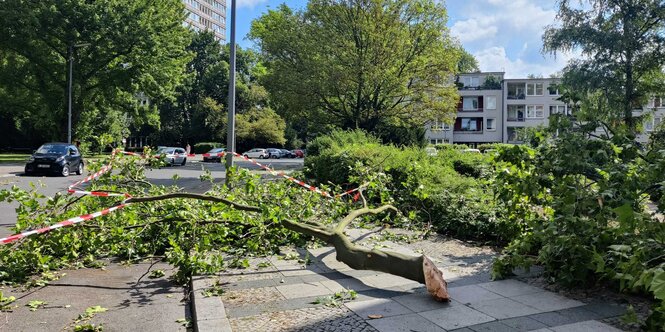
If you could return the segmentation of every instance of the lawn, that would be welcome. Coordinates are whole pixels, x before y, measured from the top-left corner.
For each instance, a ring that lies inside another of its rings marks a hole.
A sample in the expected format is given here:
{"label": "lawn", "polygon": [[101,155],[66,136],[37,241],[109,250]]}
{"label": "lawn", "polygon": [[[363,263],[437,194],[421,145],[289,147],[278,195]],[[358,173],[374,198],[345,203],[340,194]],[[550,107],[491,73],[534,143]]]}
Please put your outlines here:
{"label": "lawn", "polygon": [[30,154],[19,154],[8,153],[4,154],[0,154],[0,164],[7,163],[25,163],[30,156]]}

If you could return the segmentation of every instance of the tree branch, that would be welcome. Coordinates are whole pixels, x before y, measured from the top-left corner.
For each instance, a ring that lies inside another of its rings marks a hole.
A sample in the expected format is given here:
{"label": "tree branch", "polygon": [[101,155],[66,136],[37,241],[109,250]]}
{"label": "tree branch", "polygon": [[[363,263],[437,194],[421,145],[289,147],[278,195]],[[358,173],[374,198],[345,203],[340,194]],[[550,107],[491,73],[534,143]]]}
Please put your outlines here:
{"label": "tree branch", "polygon": [[375,209],[366,208],[368,207],[352,211],[343,219],[337,225],[334,230],[336,232],[342,232],[348,225],[351,222],[356,218],[363,215],[368,214],[377,214],[390,209],[396,212],[398,211],[394,206],[390,205],[385,205]]}
{"label": "tree branch", "polygon": [[207,195],[190,193],[172,193],[158,196],[144,197],[133,197],[128,199],[123,202],[126,203],[136,203],[158,201],[176,198],[185,198],[202,200],[223,203],[238,210],[253,212],[262,212],[261,208],[253,206],[245,205],[233,202],[227,199]]}

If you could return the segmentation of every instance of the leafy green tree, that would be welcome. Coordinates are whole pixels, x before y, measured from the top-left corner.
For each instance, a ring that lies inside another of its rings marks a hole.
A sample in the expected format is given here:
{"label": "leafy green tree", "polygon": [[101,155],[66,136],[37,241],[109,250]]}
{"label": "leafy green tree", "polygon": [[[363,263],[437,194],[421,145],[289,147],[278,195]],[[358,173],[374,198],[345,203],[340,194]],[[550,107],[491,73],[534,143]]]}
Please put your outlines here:
{"label": "leafy green tree", "polygon": [[448,84],[448,78],[457,71],[461,53],[460,47],[451,37],[446,26],[447,14],[443,4],[430,0],[407,1],[403,0],[312,0],[304,11],[295,12],[285,5],[270,11],[252,23],[250,38],[257,42],[266,60],[265,65],[267,69],[264,84],[279,106],[280,111],[288,120],[305,117],[308,121],[310,130],[319,131],[331,125],[343,128],[360,128],[373,131],[381,124],[405,124],[421,126],[425,121],[454,112],[458,97],[454,86]]}
{"label": "leafy green tree", "polygon": [[84,139],[109,130],[114,121],[125,116],[133,123],[157,123],[158,117],[155,107],[141,105],[136,97],[141,93],[154,101],[173,98],[175,89],[184,79],[184,67],[190,56],[184,49],[189,42],[189,35],[182,23],[184,17],[183,4],[178,0],[128,0],[104,1],[62,0],[30,1],[6,0],[0,7],[0,84],[0,103],[16,118],[28,123],[44,135],[44,139],[63,139],[67,137],[67,76],[69,58],[73,58],[73,99],[72,113],[75,138]]}
{"label": "leafy green tree", "polygon": [[284,146],[286,142],[285,135],[286,124],[284,120],[273,110],[269,108],[265,109],[255,108],[245,113],[237,114],[236,131],[238,153],[254,147],[261,146]]}
{"label": "leafy green tree", "polygon": [[583,58],[571,61],[565,70],[564,83],[573,89],[592,94],[600,94],[602,98],[602,112],[626,125],[629,134],[634,136],[638,122],[633,115],[633,110],[641,109],[649,96],[662,90],[663,75],[662,70],[665,63],[665,4],[658,0],[590,0],[582,1],[558,0],[558,17],[560,23],[548,27],[543,35],[544,45],[543,51],[555,54],[561,51],[581,50]]}
{"label": "leafy green tree", "polygon": [[457,66],[457,71],[461,73],[468,73],[480,71],[478,63],[476,58],[472,55],[462,48],[459,48],[460,55]]}

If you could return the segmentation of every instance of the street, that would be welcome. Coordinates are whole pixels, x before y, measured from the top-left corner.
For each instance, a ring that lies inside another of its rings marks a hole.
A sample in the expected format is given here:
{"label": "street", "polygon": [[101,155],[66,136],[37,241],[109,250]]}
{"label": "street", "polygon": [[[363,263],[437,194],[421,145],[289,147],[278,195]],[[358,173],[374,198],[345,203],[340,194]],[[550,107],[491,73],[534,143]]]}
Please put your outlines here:
{"label": "street", "polygon": [[[195,159],[182,166],[165,167],[148,171],[146,175],[149,182],[158,185],[176,185],[188,192],[202,193],[210,189],[212,185],[208,182],[201,182],[199,177],[205,169],[210,171],[216,183],[223,182],[225,175],[225,166],[221,163],[204,163]],[[80,176],[74,175],[69,177],[49,176],[25,176],[20,172],[13,172],[18,174],[9,174],[15,176],[0,177],[0,190],[10,188],[15,185],[23,189],[30,189],[30,183],[37,185],[38,191],[48,197],[52,197],[58,192],[65,193],[69,185],[88,176],[87,172]],[[0,207],[0,238],[13,234],[9,228],[14,225],[16,218],[16,203],[1,202]],[[276,170],[291,170],[300,169],[303,164],[303,159],[272,159],[258,161]],[[255,171],[260,174],[267,173],[252,163],[239,159],[234,162],[239,167]],[[0,174],[3,174],[2,169],[12,167],[0,165]],[[177,174],[179,179],[173,181],[173,176]]]}

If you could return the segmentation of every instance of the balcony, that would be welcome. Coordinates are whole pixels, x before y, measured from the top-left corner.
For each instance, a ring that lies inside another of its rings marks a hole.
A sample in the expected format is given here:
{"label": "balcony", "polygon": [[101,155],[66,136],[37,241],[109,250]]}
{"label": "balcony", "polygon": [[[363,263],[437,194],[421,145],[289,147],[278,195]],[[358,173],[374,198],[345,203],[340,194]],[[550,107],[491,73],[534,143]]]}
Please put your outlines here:
{"label": "balcony", "polygon": [[462,107],[458,107],[457,110],[459,112],[469,113],[470,112],[483,112],[483,108],[469,109],[465,109]]}
{"label": "balcony", "polygon": [[509,100],[524,100],[525,98],[525,94],[514,94],[508,93],[507,98]]}
{"label": "balcony", "polygon": [[525,118],[523,117],[508,117],[506,121],[509,122],[525,122]]}

